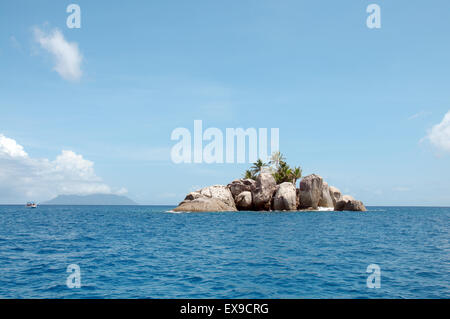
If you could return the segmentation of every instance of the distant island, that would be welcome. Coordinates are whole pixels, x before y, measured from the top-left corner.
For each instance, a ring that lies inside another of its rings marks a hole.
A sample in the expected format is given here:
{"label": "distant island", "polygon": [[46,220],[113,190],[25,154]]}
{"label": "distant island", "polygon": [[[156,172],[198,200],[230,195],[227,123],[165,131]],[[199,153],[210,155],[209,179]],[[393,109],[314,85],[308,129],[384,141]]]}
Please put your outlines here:
{"label": "distant island", "polygon": [[137,203],[125,196],[109,194],[93,194],[91,195],[60,195],[53,199],[43,203],[40,205],[138,205]]}
{"label": "distant island", "polygon": [[284,156],[279,152],[274,152],[269,163],[265,163],[260,159],[244,174],[244,178],[235,180],[227,185],[214,185],[189,193],[185,198],[173,211],[184,212],[248,211],[298,211],[323,210],[346,211],[366,211],[364,204],[348,195],[344,195],[335,187],[328,185],[321,176],[314,174],[303,177],[300,182],[300,187],[296,188],[297,180],[303,176],[301,167],[290,167],[285,160]]}

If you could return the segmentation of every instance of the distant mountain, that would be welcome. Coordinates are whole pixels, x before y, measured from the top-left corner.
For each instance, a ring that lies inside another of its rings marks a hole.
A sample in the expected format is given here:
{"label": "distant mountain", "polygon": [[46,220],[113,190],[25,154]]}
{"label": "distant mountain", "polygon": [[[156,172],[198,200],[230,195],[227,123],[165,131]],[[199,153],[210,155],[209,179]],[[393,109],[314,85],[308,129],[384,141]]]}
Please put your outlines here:
{"label": "distant mountain", "polygon": [[42,203],[42,205],[139,205],[127,197],[118,195],[108,194],[93,194],[91,195],[60,195],[53,199],[46,202]]}

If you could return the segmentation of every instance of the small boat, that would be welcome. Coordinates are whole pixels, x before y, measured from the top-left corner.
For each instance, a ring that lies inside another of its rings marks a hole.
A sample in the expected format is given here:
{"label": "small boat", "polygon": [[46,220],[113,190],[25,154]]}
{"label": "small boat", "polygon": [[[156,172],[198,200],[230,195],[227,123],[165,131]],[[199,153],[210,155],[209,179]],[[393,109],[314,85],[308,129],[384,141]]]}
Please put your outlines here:
{"label": "small boat", "polygon": [[26,207],[31,208],[37,208],[37,204],[34,202],[27,202]]}

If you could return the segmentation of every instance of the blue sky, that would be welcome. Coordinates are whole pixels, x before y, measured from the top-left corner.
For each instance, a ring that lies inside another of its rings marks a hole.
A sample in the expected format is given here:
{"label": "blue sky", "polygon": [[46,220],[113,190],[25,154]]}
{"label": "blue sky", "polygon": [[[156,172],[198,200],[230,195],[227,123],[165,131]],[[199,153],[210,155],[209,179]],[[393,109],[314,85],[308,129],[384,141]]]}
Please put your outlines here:
{"label": "blue sky", "polygon": [[[43,201],[57,193],[102,190],[124,194],[142,204],[177,204],[192,188],[226,183],[241,176],[249,164],[173,164],[170,158],[171,132],[178,127],[193,128],[193,120],[201,119],[204,127],[231,128],[280,128],[280,149],[292,165],[302,165],[304,175],[316,173],[345,193],[353,195],[368,205],[450,205],[449,124],[443,118],[450,109],[450,41],[450,2],[437,0],[431,5],[426,1],[287,1],[132,1],[18,1],[0,2],[0,134],[3,138],[4,157],[0,167],[0,203],[20,203],[25,199]],[[54,57],[38,39],[37,30],[48,36],[58,29],[65,42],[75,44],[82,59],[80,64],[81,76],[74,79],[56,71]],[[366,7],[374,2],[381,7],[381,29],[368,29]],[[68,29],[66,8],[72,2],[81,7],[81,29]],[[26,158],[20,152],[13,156],[5,150],[20,149],[26,151]],[[26,176],[41,178],[35,186]]]}

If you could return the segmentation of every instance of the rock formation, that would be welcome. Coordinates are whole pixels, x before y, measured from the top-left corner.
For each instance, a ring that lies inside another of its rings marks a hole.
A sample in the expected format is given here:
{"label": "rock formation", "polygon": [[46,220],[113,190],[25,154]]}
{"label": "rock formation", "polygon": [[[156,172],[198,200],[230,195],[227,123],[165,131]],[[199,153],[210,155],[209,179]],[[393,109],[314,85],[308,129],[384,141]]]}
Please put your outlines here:
{"label": "rock formation", "polygon": [[313,174],[305,177],[300,181],[299,200],[299,208],[304,209],[310,208],[317,209],[319,205],[319,203],[322,193],[323,179],[319,175]]}
{"label": "rock formation", "polygon": [[296,210],[297,206],[296,189],[293,183],[287,182],[281,183],[283,184],[278,185],[277,190],[274,196],[273,205],[273,210]]}
{"label": "rock formation", "polygon": [[179,206],[174,209],[174,211],[181,212],[185,211],[186,212],[208,212],[231,211],[238,211],[235,207],[228,206],[222,201],[215,198],[201,197],[191,201],[187,200],[180,203]]}
{"label": "rock formation", "polygon": [[330,194],[330,189],[327,182],[323,182],[322,188],[322,192],[321,197],[318,204],[319,207],[325,207],[329,208],[330,207],[334,207],[334,204],[332,198]]}
{"label": "rock formation", "polygon": [[236,207],[240,210],[252,210],[253,207],[252,194],[250,191],[244,191],[235,197],[235,199]]}
{"label": "rock formation", "polygon": [[212,186],[206,187],[194,192],[189,193],[185,198],[174,211],[190,211],[194,212],[207,211],[237,211],[235,204],[234,199],[228,187],[223,185],[216,185]]}
{"label": "rock formation", "polygon": [[333,186],[329,186],[329,190],[330,194],[333,204],[333,206],[336,206],[336,203],[341,199],[342,195],[339,189]]}
{"label": "rock formation", "polygon": [[235,180],[226,186],[222,185],[217,185],[206,187],[194,192],[189,193],[174,211],[208,212],[217,211],[255,210],[259,211],[282,210],[290,211],[297,210],[316,210],[320,207],[332,208],[336,211],[366,211],[365,207],[361,201],[356,200],[352,197],[348,195],[342,196],[341,192],[336,187],[330,186],[318,175],[314,174],[306,176],[300,181],[300,188],[296,189],[295,185],[290,182],[284,182],[277,185],[275,179],[270,171],[262,170],[255,180],[249,179],[241,179]]}
{"label": "rock formation", "polygon": [[221,185],[213,185],[215,186],[211,186],[203,188],[199,191],[201,195],[206,197],[219,199],[229,206],[235,208],[235,204],[234,199],[230,191],[227,186]]}
{"label": "rock formation", "polygon": [[245,191],[251,192],[253,188],[255,188],[256,181],[251,179],[237,179],[239,180],[235,180],[226,186],[230,189],[230,190],[232,194],[235,199],[240,194]]}
{"label": "rock formation", "polygon": [[337,211],[366,211],[366,209],[362,202],[354,199],[352,196],[346,195],[345,194],[336,204],[334,210]]}
{"label": "rock formation", "polygon": [[255,187],[252,190],[253,205],[256,210],[271,210],[271,203],[272,197],[276,189],[276,182],[274,178],[271,173],[267,172],[261,172],[256,179]]}

